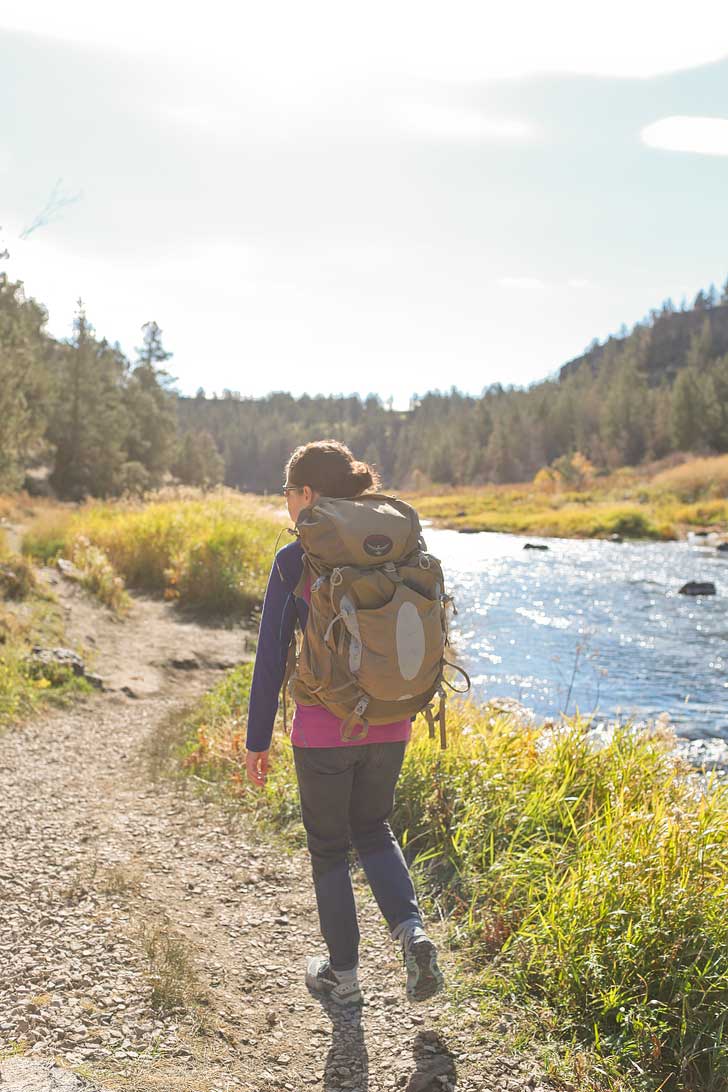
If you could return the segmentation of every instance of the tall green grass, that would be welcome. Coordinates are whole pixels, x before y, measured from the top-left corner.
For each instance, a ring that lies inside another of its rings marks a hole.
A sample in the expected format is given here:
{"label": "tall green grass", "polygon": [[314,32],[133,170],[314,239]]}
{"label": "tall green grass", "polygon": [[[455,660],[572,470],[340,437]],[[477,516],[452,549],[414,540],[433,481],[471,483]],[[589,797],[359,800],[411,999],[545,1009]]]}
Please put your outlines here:
{"label": "tall green grass", "polygon": [[728,1013],[728,789],[718,783],[703,789],[694,773],[675,757],[670,737],[619,729],[606,747],[594,749],[585,724],[574,718],[553,734],[499,716],[486,722],[475,706],[463,706],[450,749],[440,755],[421,734],[411,742],[398,792],[397,826],[411,849],[429,859],[443,898],[466,936],[474,961],[484,961],[483,988],[539,1001],[556,1014],[562,1031],[592,1045],[629,1071],[654,1073],[660,1079],[644,1087],[718,1090],[728,1083],[728,1044],[724,1038]]}
{"label": "tall green grass", "polygon": [[22,547],[30,555],[47,560],[64,553],[68,557],[81,539],[101,553],[129,588],[159,592],[183,605],[215,613],[249,613],[263,598],[277,536],[284,524],[257,500],[225,489],[206,496],[196,493],[183,499],[158,499],[144,505],[128,501],[86,505],[70,516],[65,510],[55,522],[47,514],[39,525],[30,527]]}
{"label": "tall green grass", "polygon": [[[728,789],[717,782],[706,785],[676,757],[670,734],[619,729],[604,748],[594,748],[585,723],[574,717],[556,730],[534,727],[468,702],[451,707],[448,748],[444,753],[417,721],[398,785],[393,824],[429,895],[448,913],[452,935],[472,968],[474,987],[485,1003],[514,1003],[565,1043],[579,1044],[597,1058],[587,1087],[713,1092],[728,1088]],[[212,692],[189,723],[181,760],[187,771],[228,785],[242,806],[278,825],[299,820],[291,747],[282,732],[275,732],[270,781],[262,794],[245,784],[244,739],[250,668],[244,666]]]}
{"label": "tall green grass", "polygon": [[235,797],[239,805],[256,820],[278,831],[285,830],[297,841],[302,841],[301,832],[297,827],[299,816],[292,751],[284,732],[275,732],[271,748],[271,766],[266,785],[261,792],[251,792],[246,773],[246,739],[248,699],[252,680],[253,663],[244,663],[234,669],[200,700],[194,711],[188,715],[182,727],[181,737],[173,749],[172,768],[222,786]]}

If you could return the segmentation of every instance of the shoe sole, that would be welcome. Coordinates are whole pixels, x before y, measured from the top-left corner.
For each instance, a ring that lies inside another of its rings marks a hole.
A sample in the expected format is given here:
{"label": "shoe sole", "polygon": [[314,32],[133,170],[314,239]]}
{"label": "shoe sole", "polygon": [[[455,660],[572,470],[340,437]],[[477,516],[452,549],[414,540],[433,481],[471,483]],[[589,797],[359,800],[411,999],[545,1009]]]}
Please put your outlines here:
{"label": "shoe sole", "polygon": [[411,1001],[424,1001],[439,992],[444,987],[444,977],[437,963],[437,951],[434,944],[428,940],[423,940],[413,946],[406,958],[406,965],[408,972],[407,995]]}
{"label": "shoe sole", "polygon": [[341,1006],[363,1004],[363,999],[362,994],[359,988],[344,995],[337,995],[336,988],[334,984],[323,983],[319,980],[307,974],[305,980],[307,986],[317,997],[326,996],[334,1003]]}

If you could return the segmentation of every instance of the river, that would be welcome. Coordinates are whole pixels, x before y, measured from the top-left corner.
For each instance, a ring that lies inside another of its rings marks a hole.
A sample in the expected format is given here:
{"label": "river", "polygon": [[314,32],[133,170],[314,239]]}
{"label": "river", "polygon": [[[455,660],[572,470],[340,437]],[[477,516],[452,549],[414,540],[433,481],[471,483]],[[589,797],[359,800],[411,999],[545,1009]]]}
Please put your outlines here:
{"label": "river", "polygon": [[[679,735],[687,739],[728,738],[728,555],[684,542],[632,542],[619,544],[601,540],[539,539],[496,533],[465,534],[425,526],[428,549],[442,560],[449,592],[455,597],[458,614],[453,620],[452,635],[458,659],[471,675],[475,698],[514,697],[543,717],[579,711],[599,722],[632,719],[645,722],[666,712]],[[712,581],[717,595],[694,597],[677,594],[686,581]],[[526,541],[548,545],[547,551],[523,549]]]}

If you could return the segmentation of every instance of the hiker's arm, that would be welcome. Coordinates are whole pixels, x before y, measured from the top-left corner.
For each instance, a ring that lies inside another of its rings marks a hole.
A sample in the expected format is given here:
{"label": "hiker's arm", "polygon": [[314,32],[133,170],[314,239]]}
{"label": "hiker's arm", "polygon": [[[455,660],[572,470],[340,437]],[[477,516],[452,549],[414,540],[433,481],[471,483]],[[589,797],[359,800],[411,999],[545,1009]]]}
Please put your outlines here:
{"label": "hiker's arm", "polygon": [[289,555],[285,558],[280,557],[287,552],[282,550],[272,565],[263,606],[249,704],[246,745],[249,751],[260,753],[269,749],[278,706],[279,695],[284,676],[288,649],[296,622],[296,610],[292,590],[295,585],[291,580],[295,576]]}

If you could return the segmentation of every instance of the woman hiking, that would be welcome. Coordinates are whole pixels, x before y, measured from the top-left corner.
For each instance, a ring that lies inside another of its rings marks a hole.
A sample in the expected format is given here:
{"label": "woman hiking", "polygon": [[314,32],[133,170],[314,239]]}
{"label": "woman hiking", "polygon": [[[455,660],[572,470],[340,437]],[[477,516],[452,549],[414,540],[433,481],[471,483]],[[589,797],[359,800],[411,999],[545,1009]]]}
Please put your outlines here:
{"label": "woman hiking", "polygon": [[[357,1004],[363,1001],[358,979],[359,930],[348,860],[349,845],[354,845],[393,941],[399,942],[407,975],[407,997],[422,1002],[443,988],[435,945],[426,935],[413,884],[403,854],[388,822],[393,808],[395,788],[411,731],[411,718],[370,726],[365,738],[342,739],[342,721],[322,705],[296,704],[291,737],[302,815],[310,856],[321,931],[329,956],[313,956],[306,960],[306,985],[340,1004]],[[249,704],[246,746],[247,775],[253,784],[262,788],[266,779],[271,738],[286,667],[287,654],[297,620],[305,630],[310,600],[310,579],[301,597],[294,594],[303,572],[304,550],[297,539],[276,553],[265,595]],[[286,464],[284,493],[292,521],[321,497],[352,498],[379,488],[378,474],[366,464],[356,461],[344,443],[325,439],[297,447]]]}

